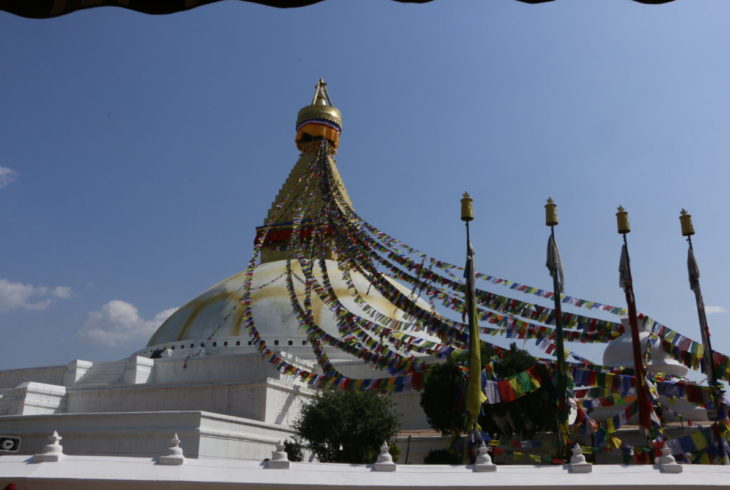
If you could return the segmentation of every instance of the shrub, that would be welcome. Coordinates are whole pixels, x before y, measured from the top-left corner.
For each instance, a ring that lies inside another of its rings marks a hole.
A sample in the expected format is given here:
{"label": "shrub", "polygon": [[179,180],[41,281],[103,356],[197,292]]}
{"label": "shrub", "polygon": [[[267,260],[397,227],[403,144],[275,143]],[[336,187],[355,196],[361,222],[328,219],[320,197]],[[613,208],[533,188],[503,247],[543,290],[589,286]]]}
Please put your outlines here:
{"label": "shrub", "polygon": [[398,430],[398,421],[390,395],[381,395],[372,391],[355,391],[327,390],[316,395],[311,402],[303,407],[300,417],[294,422],[293,427],[297,435],[321,462],[357,463],[366,464],[373,463],[383,442],[392,440]]}

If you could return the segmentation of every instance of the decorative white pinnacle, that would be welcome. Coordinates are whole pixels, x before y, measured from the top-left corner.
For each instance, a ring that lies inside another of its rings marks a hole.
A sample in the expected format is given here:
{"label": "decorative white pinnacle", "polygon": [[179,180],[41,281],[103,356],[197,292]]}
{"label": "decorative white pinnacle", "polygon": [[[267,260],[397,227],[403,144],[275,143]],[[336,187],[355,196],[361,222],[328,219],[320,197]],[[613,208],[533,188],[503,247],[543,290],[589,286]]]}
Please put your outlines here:
{"label": "decorative white pinnacle", "polygon": [[391,472],[396,470],[396,464],[393,462],[392,457],[389,452],[389,447],[386,440],[384,441],[380,448],[380,452],[374,465],[374,471],[391,471]]}
{"label": "decorative white pinnacle", "polygon": [[63,448],[59,442],[62,438],[55,429],[54,432],[48,438],[49,444],[45,445],[42,452],[34,455],[33,460],[37,462],[58,462],[63,456]]}
{"label": "decorative white pinnacle", "polygon": [[569,471],[572,473],[587,473],[592,472],[592,464],[586,462],[586,459],[582,452],[582,449],[578,443],[576,443],[571,450],[572,454],[569,465]]}
{"label": "decorative white pinnacle", "polygon": [[176,432],[170,441],[170,445],[166,452],[161,455],[158,459],[158,463],[162,465],[181,465],[184,463],[185,459],[182,448],[178,446],[181,442]]}
{"label": "decorative white pinnacle", "polygon": [[478,453],[474,467],[474,472],[485,472],[496,471],[497,468],[495,464],[493,464],[486,445],[483,440],[478,450]]}
{"label": "decorative white pinnacle", "polygon": [[282,441],[279,441],[276,445],[275,451],[272,451],[272,455],[271,459],[267,462],[266,468],[275,469],[290,469],[290,462],[287,454],[285,450],[285,447]]}
{"label": "decorative white pinnacle", "polygon": [[683,466],[677,463],[675,458],[671,453],[671,448],[665,444],[661,450],[662,454],[656,461],[656,467],[663,473],[681,473],[683,470]]}

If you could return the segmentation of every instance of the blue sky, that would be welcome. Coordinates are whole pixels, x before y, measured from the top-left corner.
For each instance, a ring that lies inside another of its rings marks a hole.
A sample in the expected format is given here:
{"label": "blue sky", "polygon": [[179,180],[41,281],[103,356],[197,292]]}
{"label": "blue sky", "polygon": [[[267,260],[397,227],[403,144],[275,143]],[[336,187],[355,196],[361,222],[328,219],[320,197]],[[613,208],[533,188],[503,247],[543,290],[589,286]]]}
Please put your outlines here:
{"label": "blue sky", "polygon": [[[730,354],[728,180],[730,80],[728,19],[730,4],[724,0],[680,0],[661,6],[647,6],[626,0],[564,0],[533,6],[509,0],[437,0],[427,5],[404,5],[389,1],[332,0],[307,8],[282,10],[232,0],[169,16],[150,16],[116,8],[92,9],[49,20],[29,20],[0,12],[0,330],[5,340],[0,369],[67,363],[73,359],[108,360],[123,358],[142,347],[162,317],[214,283],[245,268],[255,231],[298,154],[293,142],[296,111],[310,100],[317,78],[326,77],[334,103],[343,112],[344,128],[337,162],[358,213],[376,226],[438,258],[461,264],[464,250],[457,201],[466,189],[475,199],[474,239],[478,270],[548,289],[543,202],[550,195],[558,202],[561,223],[556,231],[566,272],[566,293],[623,306],[617,271],[621,240],[615,229],[615,209],[620,203],[629,210],[634,231],[629,236],[639,310],[695,339],[699,339],[695,306],[686,275],[686,245],[679,232],[678,211],[685,206],[695,218],[695,245],[715,348]],[[600,361],[600,348],[571,345],[576,351]]]}

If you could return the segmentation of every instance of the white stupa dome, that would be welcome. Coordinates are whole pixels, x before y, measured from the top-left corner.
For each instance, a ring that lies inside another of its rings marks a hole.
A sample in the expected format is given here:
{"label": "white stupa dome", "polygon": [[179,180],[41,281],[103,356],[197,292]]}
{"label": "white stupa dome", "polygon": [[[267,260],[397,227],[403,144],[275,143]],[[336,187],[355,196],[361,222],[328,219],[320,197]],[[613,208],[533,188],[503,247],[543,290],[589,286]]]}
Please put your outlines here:
{"label": "white stupa dome", "polygon": [[[167,348],[178,350],[204,346],[210,354],[214,341],[217,347],[249,344],[248,334],[240,319],[244,309],[239,304],[242,295],[245,277],[243,271],[218,283],[182,307],[163,323],[151,337],[144,352]],[[287,268],[285,259],[259,265],[255,268],[251,290],[253,316],[256,328],[261,336],[271,348],[287,350],[287,346],[298,346],[307,345],[307,334],[300,326],[293,309],[287,287]],[[376,311],[390,318],[406,322],[403,332],[430,341],[438,342],[438,338],[427,333],[414,320],[383,297],[361,273],[351,272],[352,281],[358,296]],[[356,301],[356,296],[348,286],[337,263],[331,260],[326,260],[328,275],[334,291],[342,305],[348,310],[367,319],[371,318]],[[337,338],[342,338],[338,329],[335,314],[320,299],[316,292],[312,292],[312,308],[315,323],[327,333]],[[295,292],[301,305],[304,298],[304,276],[298,262],[292,261],[292,269]],[[407,288],[390,278],[384,277],[405,295],[412,294]],[[430,309],[429,305],[421,299],[411,296],[422,309]],[[322,281],[322,272],[316,264],[313,270],[316,278]],[[299,357],[309,349],[295,349]]]}
{"label": "white stupa dome", "polygon": [[[624,333],[620,336],[608,343],[603,356],[603,364],[612,367],[624,367],[633,368],[634,364],[632,336],[628,318],[624,318],[621,320],[624,327]],[[671,357],[663,348],[659,342],[651,346],[650,357],[650,361],[647,367],[653,373],[663,373],[668,376],[685,377],[688,372],[688,368]],[[640,330],[639,335],[642,348],[642,353],[646,351],[650,333],[646,326],[644,321],[640,320],[639,325]]]}

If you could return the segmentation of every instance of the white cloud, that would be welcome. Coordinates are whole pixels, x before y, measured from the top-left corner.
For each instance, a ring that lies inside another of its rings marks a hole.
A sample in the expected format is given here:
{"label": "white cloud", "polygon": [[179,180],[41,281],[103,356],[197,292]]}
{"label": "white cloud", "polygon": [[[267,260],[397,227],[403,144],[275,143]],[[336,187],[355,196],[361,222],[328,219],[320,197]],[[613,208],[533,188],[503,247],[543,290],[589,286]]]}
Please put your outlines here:
{"label": "white cloud", "polygon": [[721,306],[711,305],[707,305],[705,308],[706,313],[709,314],[728,313],[728,310]]}
{"label": "white cloud", "polygon": [[145,340],[152,335],[157,328],[178,309],[170,308],[157,313],[151,320],[142,319],[136,306],[121,300],[112,300],[102,306],[99,310],[89,313],[87,320],[82,328],[77,332],[78,336],[92,343],[113,347],[131,341]]}
{"label": "white cloud", "polygon": [[0,188],[6,187],[9,184],[14,181],[17,176],[17,172],[10,168],[6,167],[0,166]]}
{"label": "white cloud", "polygon": [[72,295],[72,289],[66,286],[58,286],[51,288],[44,286],[37,286],[14,282],[4,279],[0,279],[0,311],[7,311],[15,309],[40,310],[46,310],[50,305],[53,298],[64,299],[69,299]]}
{"label": "white cloud", "polygon": [[54,288],[53,288],[52,292],[53,296],[58,297],[56,298],[66,299],[70,298],[72,296],[72,292],[71,288],[64,286],[58,286]]}

